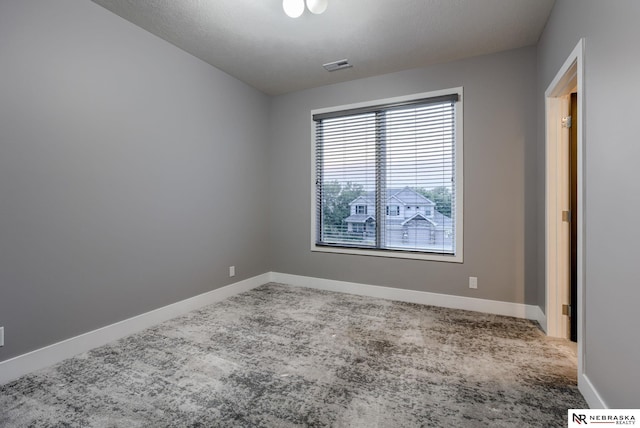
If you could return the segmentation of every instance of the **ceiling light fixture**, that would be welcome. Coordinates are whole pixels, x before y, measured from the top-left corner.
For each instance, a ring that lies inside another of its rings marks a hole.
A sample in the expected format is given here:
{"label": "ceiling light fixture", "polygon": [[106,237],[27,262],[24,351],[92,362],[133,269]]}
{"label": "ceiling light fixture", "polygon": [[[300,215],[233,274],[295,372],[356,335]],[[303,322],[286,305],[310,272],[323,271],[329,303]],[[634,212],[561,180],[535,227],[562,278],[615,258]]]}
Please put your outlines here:
{"label": "ceiling light fixture", "polygon": [[314,14],[322,14],[327,8],[328,4],[328,0],[306,0],[306,4],[308,9]]}
{"label": "ceiling light fixture", "polygon": [[283,8],[287,16],[293,18],[297,18],[303,14],[304,10],[304,0],[283,0]]}
{"label": "ceiling light fixture", "polygon": [[[286,15],[292,18],[297,18],[301,16],[304,12],[305,6],[305,0],[283,0],[282,4]],[[328,0],[306,0],[306,5],[308,10],[314,14],[320,14],[324,12],[327,8],[328,4]]]}

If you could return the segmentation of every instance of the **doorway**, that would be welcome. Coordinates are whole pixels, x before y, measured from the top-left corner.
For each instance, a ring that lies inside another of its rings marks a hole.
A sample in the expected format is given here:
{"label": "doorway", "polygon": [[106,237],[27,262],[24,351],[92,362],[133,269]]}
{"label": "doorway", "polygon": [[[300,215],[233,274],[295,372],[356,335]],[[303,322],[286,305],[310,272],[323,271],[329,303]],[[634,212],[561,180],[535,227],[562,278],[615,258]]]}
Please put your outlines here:
{"label": "doorway", "polygon": [[577,131],[579,126],[578,117],[578,111],[577,92],[571,92],[570,97],[568,122],[569,128],[569,214],[569,219],[570,237],[569,235],[570,258],[569,301],[569,305],[566,311],[569,318],[569,339],[574,342],[577,342],[577,322],[578,318],[577,303],[577,248],[578,232],[577,228],[578,196],[578,142]]}
{"label": "doorway", "polygon": [[584,41],[580,41],[557,74],[545,93],[546,145],[545,174],[545,270],[546,300],[545,305],[546,331],[549,336],[565,338],[576,341],[578,350],[578,376],[583,373],[585,313],[584,308],[584,234],[583,230],[584,208],[584,139],[584,107],[583,53]]}

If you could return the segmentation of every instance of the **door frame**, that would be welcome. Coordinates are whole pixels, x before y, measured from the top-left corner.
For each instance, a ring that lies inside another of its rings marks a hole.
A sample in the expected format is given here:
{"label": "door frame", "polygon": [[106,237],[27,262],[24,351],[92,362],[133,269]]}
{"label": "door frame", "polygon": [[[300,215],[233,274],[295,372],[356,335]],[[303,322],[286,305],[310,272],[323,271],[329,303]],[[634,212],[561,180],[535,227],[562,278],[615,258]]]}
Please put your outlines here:
{"label": "door frame", "polygon": [[585,304],[585,250],[584,210],[585,212],[584,161],[584,138],[585,120],[584,85],[584,38],[580,40],[564,63],[545,92],[545,122],[546,134],[545,157],[545,285],[546,295],[545,310],[547,335],[555,337],[566,337],[566,318],[562,314],[562,301],[569,285],[560,286],[568,267],[561,264],[567,262],[568,254],[562,254],[560,235],[566,225],[562,220],[562,212],[568,188],[562,189],[564,177],[568,176],[569,162],[561,162],[563,149],[564,138],[568,138],[568,133],[562,128],[562,119],[568,109],[569,101],[567,97],[573,91],[577,92],[577,196],[577,296],[578,380],[582,377],[584,370],[584,340],[586,321]]}

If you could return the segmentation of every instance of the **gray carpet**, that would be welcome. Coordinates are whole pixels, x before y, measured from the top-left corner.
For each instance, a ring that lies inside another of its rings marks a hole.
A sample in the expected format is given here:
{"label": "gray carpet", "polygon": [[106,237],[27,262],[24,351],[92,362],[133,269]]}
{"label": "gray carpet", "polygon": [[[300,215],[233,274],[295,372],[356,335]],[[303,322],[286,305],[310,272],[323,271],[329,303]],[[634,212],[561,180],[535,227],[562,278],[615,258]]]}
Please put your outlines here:
{"label": "gray carpet", "polygon": [[485,427],[566,427],[566,409],[588,407],[576,386],[576,357],[567,342],[546,338],[535,323],[526,320],[376,299],[276,284],[268,284],[34,373],[0,388],[0,427],[357,427]]}

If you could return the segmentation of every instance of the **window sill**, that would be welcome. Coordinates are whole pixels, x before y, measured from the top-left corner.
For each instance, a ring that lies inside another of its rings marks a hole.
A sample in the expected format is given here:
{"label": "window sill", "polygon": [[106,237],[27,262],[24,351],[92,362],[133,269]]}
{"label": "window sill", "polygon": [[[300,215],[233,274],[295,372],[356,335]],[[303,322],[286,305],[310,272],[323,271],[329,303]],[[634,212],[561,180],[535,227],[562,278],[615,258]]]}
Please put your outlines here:
{"label": "window sill", "polygon": [[455,263],[463,263],[463,258],[462,254],[450,255],[404,251],[382,250],[372,250],[356,248],[327,246],[321,246],[312,244],[311,249],[312,252],[316,252],[342,254],[347,254],[365,256],[390,258],[409,259],[428,261],[446,262]]}

